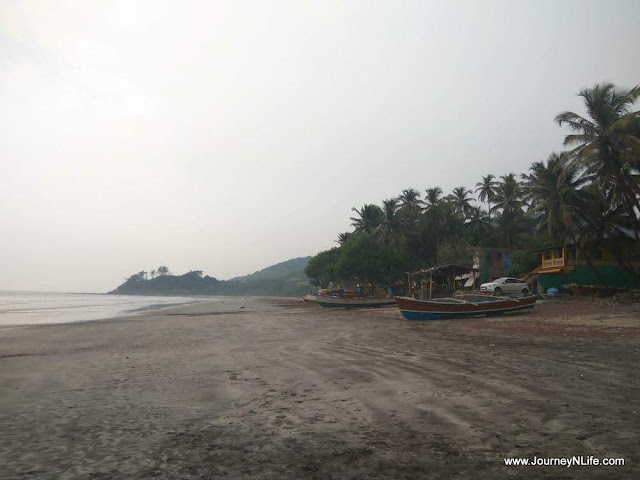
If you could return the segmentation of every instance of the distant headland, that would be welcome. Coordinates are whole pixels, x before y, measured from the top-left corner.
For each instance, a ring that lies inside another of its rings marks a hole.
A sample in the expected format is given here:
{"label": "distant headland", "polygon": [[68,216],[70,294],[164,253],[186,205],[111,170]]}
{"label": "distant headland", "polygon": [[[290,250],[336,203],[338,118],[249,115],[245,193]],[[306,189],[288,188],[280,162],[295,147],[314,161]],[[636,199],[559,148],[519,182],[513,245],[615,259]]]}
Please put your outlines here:
{"label": "distant headland", "polygon": [[173,275],[167,267],[163,266],[149,272],[142,271],[132,275],[109,294],[178,296],[193,295],[229,295],[296,296],[308,293],[309,285],[304,270],[311,257],[300,257],[276,264],[246,276],[233,278],[225,281],[206,275],[201,271],[193,271],[180,275]]}

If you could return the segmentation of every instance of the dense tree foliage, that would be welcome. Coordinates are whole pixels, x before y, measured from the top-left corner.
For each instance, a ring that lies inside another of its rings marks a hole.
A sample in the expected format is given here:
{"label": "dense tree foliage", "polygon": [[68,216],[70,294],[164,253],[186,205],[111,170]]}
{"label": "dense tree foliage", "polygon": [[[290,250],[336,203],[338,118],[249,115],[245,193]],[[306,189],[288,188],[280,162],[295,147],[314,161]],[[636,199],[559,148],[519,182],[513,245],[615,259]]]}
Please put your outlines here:
{"label": "dense tree foliage", "polygon": [[442,242],[437,251],[436,261],[439,265],[454,264],[468,267],[472,267],[476,256],[476,250],[465,238],[459,237],[453,237]]}
{"label": "dense tree foliage", "polygon": [[[534,162],[525,174],[484,175],[473,191],[464,186],[455,187],[448,195],[437,185],[421,190],[406,188],[395,198],[383,200],[382,206],[368,204],[352,209],[356,215],[351,218],[353,231],[340,234],[337,241],[340,246],[314,256],[305,272],[320,286],[350,278],[373,282],[387,282],[403,278],[401,272],[441,263],[471,263],[475,247],[499,247],[513,249],[512,275],[525,274],[539,264],[536,249],[575,243],[591,268],[597,273],[597,266],[590,260],[619,226],[633,232],[640,240],[640,112],[632,108],[640,95],[640,86],[624,90],[606,82],[580,91],[586,113],[563,112],[556,116],[555,122],[572,130],[563,143],[570,150],[552,153],[546,160]],[[637,272],[621,249],[616,251],[614,242],[614,254],[619,264],[637,279]]]}
{"label": "dense tree foliage", "polygon": [[335,271],[334,266],[338,258],[339,252],[339,248],[334,248],[329,250],[321,252],[312,258],[305,269],[306,274],[314,285],[322,287],[326,287],[331,282],[337,278]]}

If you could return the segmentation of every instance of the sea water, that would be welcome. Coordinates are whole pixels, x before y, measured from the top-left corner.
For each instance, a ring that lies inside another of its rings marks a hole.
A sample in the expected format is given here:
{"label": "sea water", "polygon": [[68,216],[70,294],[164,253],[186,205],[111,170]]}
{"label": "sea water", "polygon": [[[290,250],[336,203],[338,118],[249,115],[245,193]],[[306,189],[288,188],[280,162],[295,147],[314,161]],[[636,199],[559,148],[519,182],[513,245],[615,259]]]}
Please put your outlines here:
{"label": "sea water", "polygon": [[100,294],[86,294],[8,291],[0,291],[0,328],[7,326],[20,326],[62,323],[110,318],[125,315],[139,313],[147,310],[204,301],[213,301],[213,298],[114,295]]}

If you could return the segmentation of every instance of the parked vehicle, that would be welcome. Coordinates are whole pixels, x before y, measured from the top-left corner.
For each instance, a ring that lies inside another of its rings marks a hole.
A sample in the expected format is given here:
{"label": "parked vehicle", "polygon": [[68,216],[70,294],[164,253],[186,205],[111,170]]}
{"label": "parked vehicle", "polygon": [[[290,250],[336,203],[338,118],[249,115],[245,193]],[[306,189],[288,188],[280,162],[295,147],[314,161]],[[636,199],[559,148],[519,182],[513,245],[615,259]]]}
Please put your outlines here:
{"label": "parked vehicle", "polygon": [[481,292],[490,292],[498,295],[505,294],[516,294],[529,295],[529,286],[522,280],[516,278],[502,277],[491,282],[482,284],[480,287]]}

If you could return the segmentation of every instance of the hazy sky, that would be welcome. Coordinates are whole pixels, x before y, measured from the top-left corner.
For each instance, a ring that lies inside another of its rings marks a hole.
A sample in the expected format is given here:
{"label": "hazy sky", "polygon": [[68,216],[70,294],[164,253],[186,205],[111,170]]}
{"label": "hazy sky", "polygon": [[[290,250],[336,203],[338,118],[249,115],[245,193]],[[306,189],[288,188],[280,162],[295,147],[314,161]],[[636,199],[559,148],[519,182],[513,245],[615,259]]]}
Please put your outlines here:
{"label": "hazy sky", "polygon": [[178,1],[0,0],[0,289],[37,289],[63,291],[107,291],[134,272],[165,265],[178,274],[195,268],[222,279],[249,273],[288,258],[310,255],[333,246],[337,233],[349,230],[350,208],[397,195],[403,188],[474,186],[483,174],[521,172],[559,148],[565,132],[553,123],[553,116],[563,110],[582,111],[577,90],[605,80],[627,87],[640,83],[640,1],[626,1],[434,2],[420,1]]}

